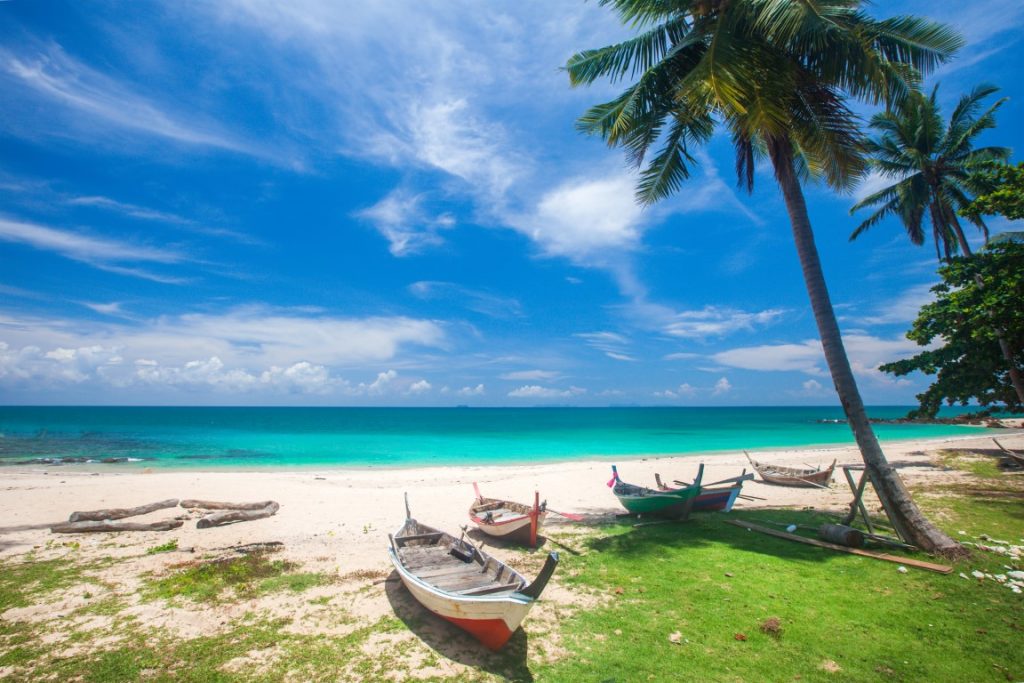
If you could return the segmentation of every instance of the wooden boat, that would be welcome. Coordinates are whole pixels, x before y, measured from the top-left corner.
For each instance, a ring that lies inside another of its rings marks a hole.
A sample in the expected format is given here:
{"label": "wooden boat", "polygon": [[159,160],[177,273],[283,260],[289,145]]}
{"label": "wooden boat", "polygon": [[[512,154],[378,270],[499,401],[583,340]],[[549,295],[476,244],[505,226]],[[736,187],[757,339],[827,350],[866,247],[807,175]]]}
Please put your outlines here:
{"label": "wooden boat", "polygon": [[664,490],[652,489],[623,482],[619,477],[616,466],[612,465],[613,477],[608,483],[623,507],[631,513],[683,519],[687,518],[692,508],[694,500],[700,493],[704,466],[701,464],[695,481],[688,486],[676,489]]}
{"label": "wooden boat", "polygon": [[778,466],[754,461],[746,451],[744,452],[748,460],[764,482],[778,485],[796,487],[827,488],[831,480],[836,460],[827,468],[812,468],[806,469]]}
{"label": "wooden boat", "polygon": [[467,631],[492,650],[499,650],[517,629],[545,588],[558,563],[558,553],[550,553],[541,571],[533,582],[498,560],[488,555],[464,540],[418,522],[411,517],[406,497],[406,521],[396,532],[390,536],[389,556],[403,583],[417,601],[430,611]]}
{"label": "wooden boat", "polygon": [[476,482],[472,485],[477,496],[469,510],[470,520],[483,532],[491,536],[518,542],[526,543],[536,548],[539,530],[546,517],[546,502],[542,504],[536,491],[533,506],[505,500],[482,497]]}
{"label": "wooden boat", "polygon": [[[740,476],[730,478],[715,482],[706,486],[701,485],[701,491],[694,501],[691,511],[717,511],[730,512],[742,489],[743,482],[754,478],[754,473],[748,473],[744,470]],[[670,491],[675,489],[664,484],[659,476],[656,472],[655,477],[659,491]],[[677,485],[689,486],[690,484],[676,480]]]}

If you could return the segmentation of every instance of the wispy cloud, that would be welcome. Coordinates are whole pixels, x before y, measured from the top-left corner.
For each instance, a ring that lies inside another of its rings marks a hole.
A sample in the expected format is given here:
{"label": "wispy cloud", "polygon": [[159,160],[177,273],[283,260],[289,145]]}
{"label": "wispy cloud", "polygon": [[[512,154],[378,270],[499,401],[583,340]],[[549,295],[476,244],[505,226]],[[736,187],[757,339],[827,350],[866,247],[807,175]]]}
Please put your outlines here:
{"label": "wispy cloud", "polygon": [[627,352],[631,340],[620,334],[607,331],[580,333],[573,335],[584,340],[588,345],[602,352],[606,356],[615,360],[626,361],[633,361],[637,359]]}
{"label": "wispy cloud", "polygon": [[176,250],[117,241],[109,238],[96,236],[0,217],[0,241],[22,244],[41,250],[46,251],[111,272],[160,282],[177,284],[185,281],[181,278],[153,273],[125,264],[134,263],[143,263],[167,265],[180,263],[189,260],[188,255]]}
{"label": "wispy cloud", "polygon": [[[216,124],[202,122],[202,117],[194,112],[187,116],[139,92],[137,87],[100,72],[71,57],[57,44],[37,48],[34,55],[16,55],[7,50],[0,51],[0,70],[7,75],[8,87],[17,86],[32,92],[38,97],[62,108],[74,125],[80,127],[87,121],[132,133],[190,146],[212,148],[268,159],[271,155],[255,146],[237,138]],[[78,139],[83,142],[102,140],[102,136],[82,135]],[[45,134],[53,134],[53,128],[38,128]]]}
{"label": "wispy cloud", "polygon": [[455,283],[438,281],[419,281],[409,285],[409,291],[420,300],[442,300],[454,303],[467,309],[495,319],[509,319],[521,317],[524,313],[521,303],[516,299],[462,286]]}

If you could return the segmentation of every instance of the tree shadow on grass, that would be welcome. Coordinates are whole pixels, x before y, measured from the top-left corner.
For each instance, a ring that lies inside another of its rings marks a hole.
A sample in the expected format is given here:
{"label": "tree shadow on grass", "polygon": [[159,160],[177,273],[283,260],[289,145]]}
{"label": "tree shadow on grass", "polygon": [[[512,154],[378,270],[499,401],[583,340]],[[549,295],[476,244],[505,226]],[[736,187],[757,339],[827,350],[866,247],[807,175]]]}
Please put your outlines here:
{"label": "tree shadow on grass", "polygon": [[526,682],[535,680],[527,665],[528,636],[522,628],[517,629],[505,646],[498,652],[493,652],[467,633],[423,607],[409,592],[402,583],[397,572],[393,571],[385,583],[386,596],[395,614],[415,636],[441,656],[455,662],[491,673],[510,681]]}
{"label": "tree shadow on grass", "polygon": [[[843,553],[751,531],[724,523],[729,519],[739,519],[782,531],[786,525],[796,524],[800,535],[817,540],[817,534],[799,527],[817,527],[826,522],[835,522],[835,518],[816,511],[766,508],[754,510],[744,510],[738,515],[734,513],[694,513],[688,521],[630,528],[628,531],[587,539],[586,544],[590,550],[627,556],[641,560],[657,558],[665,548],[685,548],[697,550],[724,543],[744,552],[762,553],[782,559],[803,562],[824,562],[840,557]],[[889,554],[896,553],[890,548],[876,548]]]}

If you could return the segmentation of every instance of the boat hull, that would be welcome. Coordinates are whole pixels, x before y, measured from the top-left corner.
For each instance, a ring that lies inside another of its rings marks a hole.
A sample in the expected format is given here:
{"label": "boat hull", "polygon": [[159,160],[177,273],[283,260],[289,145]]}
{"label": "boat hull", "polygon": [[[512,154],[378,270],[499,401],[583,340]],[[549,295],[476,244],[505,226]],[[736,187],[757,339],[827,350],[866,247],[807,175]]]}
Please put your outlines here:
{"label": "boat hull", "polygon": [[625,495],[615,494],[619,501],[625,509],[634,514],[645,514],[672,517],[678,517],[686,514],[688,508],[693,509],[689,502],[695,498],[699,489],[683,490],[679,492],[653,492],[647,495]]}
{"label": "boat hull", "polygon": [[389,548],[389,556],[404,585],[416,600],[428,610],[465,630],[491,650],[497,650],[503,647],[528,614],[535,600],[518,593],[514,593],[498,596],[460,596],[438,589],[415,576],[404,567],[393,550]]}
{"label": "boat hull", "polygon": [[733,486],[731,487],[716,489],[706,489],[702,490],[701,494],[695,498],[692,510],[705,512],[714,511],[730,512],[741,490],[742,486]]}
{"label": "boat hull", "polygon": [[[529,544],[531,540],[531,520],[529,515],[522,516],[514,519],[497,523],[488,523],[483,519],[471,513],[470,518],[483,533],[496,538]],[[538,534],[547,514],[542,512],[538,515],[537,528]]]}

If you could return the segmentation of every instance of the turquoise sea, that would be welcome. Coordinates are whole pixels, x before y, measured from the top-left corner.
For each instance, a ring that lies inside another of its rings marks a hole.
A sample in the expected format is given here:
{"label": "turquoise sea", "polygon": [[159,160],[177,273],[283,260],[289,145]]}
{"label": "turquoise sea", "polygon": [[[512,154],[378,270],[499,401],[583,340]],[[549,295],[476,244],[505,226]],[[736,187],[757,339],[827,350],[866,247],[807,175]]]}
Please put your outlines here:
{"label": "turquoise sea", "polygon": [[[675,453],[687,453],[854,443],[839,407],[658,408],[342,408],[96,407],[0,407],[0,465],[89,463],[91,467],[146,467],[179,469],[345,467],[502,464]],[[887,440],[984,433],[983,427],[884,424],[875,426],[880,439]],[[905,416],[908,407],[871,407],[868,414],[877,419]]]}

